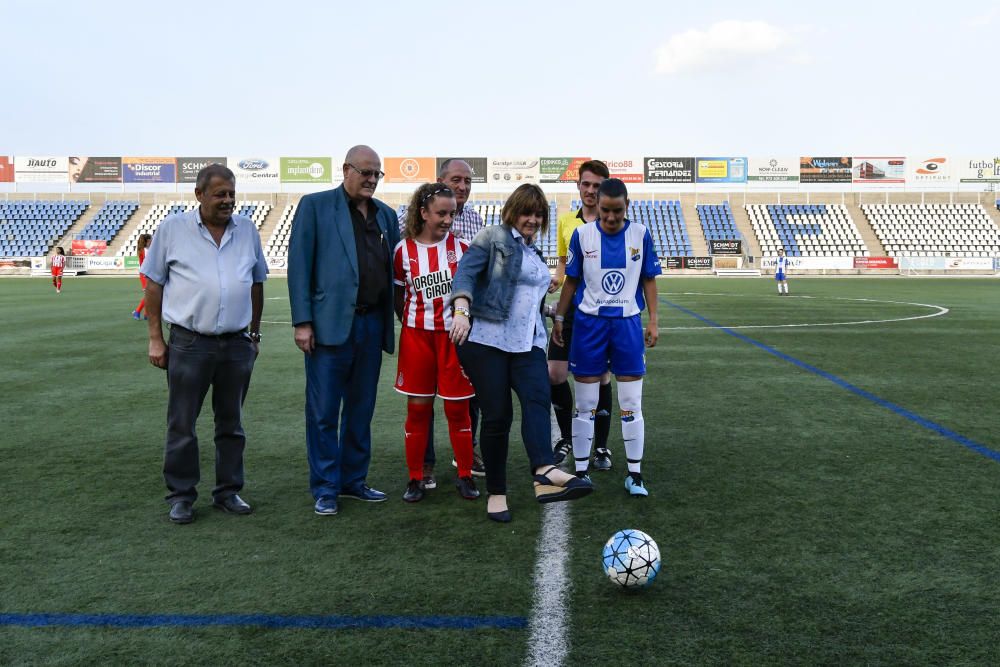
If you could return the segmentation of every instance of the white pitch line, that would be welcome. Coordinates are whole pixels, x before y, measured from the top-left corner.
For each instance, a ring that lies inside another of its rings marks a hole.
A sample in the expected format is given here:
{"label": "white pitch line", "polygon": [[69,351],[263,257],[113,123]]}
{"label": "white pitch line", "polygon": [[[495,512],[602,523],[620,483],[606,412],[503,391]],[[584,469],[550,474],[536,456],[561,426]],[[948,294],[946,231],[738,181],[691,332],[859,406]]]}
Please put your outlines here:
{"label": "white pitch line", "polygon": [[[800,323],[765,325],[732,325],[723,327],[733,330],[820,327],[862,325],[901,322],[931,318],[941,316],[951,312],[948,308],[936,305],[911,302],[904,302],[863,298],[835,297],[825,297],[834,300],[840,300],[915,306],[936,310],[930,314],[900,318],[822,323]],[[693,330],[706,330],[717,329],[717,327],[707,326],[694,326],[690,327],[659,327],[658,331]],[[744,296],[739,294],[699,293],[687,292],[683,295],[716,296]],[[794,298],[811,299],[823,298],[822,297],[790,295]]]}
{"label": "white pitch line", "polygon": [[[567,546],[570,540],[570,520],[569,503],[559,502],[542,507],[542,524],[537,549],[534,577],[534,589],[533,604],[529,626],[528,652],[523,663],[527,667],[560,667],[565,663],[569,650],[568,624],[570,615],[568,604],[569,577],[566,571],[569,558]],[[558,428],[553,413],[552,418],[553,431]]]}

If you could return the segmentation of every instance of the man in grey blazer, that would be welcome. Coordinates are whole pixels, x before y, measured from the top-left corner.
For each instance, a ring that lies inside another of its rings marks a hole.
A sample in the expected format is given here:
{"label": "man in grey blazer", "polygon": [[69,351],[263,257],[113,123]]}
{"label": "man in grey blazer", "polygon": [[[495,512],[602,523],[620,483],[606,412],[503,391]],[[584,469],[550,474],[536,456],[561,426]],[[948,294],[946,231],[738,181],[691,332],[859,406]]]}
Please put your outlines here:
{"label": "man in grey blazer", "polygon": [[305,354],[306,390],[305,414],[307,454],[315,514],[336,515],[339,498],[352,498],[369,502],[383,502],[387,495],[368,486],[366,480],[371,454],[371,431],[382,352],[394,352],[394,326],[391,254],[399,239],[394,210],[372,197],[383,174],[379,155],[367,145],[350,148],[343,163],[344,183],[338,188],[302,197],[293,221],[289,250],[288,286],[295,343]]}

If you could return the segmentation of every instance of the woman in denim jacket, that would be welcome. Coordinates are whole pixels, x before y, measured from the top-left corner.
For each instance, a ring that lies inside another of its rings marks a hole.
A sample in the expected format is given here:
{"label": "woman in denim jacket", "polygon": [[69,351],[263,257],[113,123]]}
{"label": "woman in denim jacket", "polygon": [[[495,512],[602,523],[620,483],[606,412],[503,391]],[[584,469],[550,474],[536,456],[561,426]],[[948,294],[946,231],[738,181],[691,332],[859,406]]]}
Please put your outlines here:
{"label": "woman in denim jacket", "polygon": [[580,498],[593,491],[592,483],[554,467],[551,442],[550,395],[545,349],[547,334],[541,310],[551,280],[548,268],[533,243],[548,226],[548,203],[542,190],[534,184],[525,184],[516,189],[502,210],[502,225],[488,226],[479,232],[462,258],[453,281],[451,300],[454,311],[451,338],[458,346],[458,356],[475,389],[482,409],[481,447],[486,473],[488,497],[487,516],[494,521],[509,522],[511,518],[506,499],[506,468],[510,431],[513,419],[512,390],[518,397],[522,412],[522,437],[534,477],[536,499],[542,503]]}

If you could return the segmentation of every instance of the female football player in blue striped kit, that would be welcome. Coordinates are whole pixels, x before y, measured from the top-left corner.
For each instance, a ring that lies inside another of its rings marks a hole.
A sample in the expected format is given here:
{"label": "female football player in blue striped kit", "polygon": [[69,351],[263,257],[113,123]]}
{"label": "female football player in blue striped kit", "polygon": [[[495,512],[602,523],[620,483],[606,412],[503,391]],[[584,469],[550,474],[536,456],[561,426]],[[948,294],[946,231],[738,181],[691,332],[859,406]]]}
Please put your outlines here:
{"label": "female football player in blue striped kit", "polygon": [[[609,366],[616,378],[628,472],[625,481],[626,491],[632,496],[647,496],[648,492],[641,474],[641,465],[644,449],[644,420],[641,406],[643,379],[646,371],[644,346],[654,347],[658,338],[657,295],[655,279],[662,271],[650,233],[644,226],[626,219],[628,195],[624,181],[610,177],[601,183],[598,193],[598,220],[578,227],[571,238],[566,273],[553,328],[553,341],[562,346],[562,323],[572,301],[577,308],[569,355],[569,366],[576,383],[576,415],[573,425],[573,449],[578,476],[586,478],[594,432],[594,422],[599,394],[599,379]],[[642,308],[648,308],[649,317],[644,335],[641,317]]]}
{"label": "female football player in blue striped kit", "polygon": [[783,248],[779,248],[775,268],[775,279],[778,284],[778,295],[788,295],[788,290],[787,274],[788,268],[788,261]]}

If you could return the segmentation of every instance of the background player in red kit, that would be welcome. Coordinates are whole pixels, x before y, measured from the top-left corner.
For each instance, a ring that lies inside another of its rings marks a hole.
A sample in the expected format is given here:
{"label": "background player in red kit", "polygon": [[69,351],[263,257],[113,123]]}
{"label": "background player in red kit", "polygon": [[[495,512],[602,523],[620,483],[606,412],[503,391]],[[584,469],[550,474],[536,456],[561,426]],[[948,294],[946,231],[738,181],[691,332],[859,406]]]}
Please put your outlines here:
{"label": "background player in red kit", "polygon": [[60,246],[56,246],[55,253],[51,259],[51,267],[52,281],[57,293],[61,293],[62,279],[66,259],[64,249]]}
{"label": "background player in red kit", "polygon": [[456,485],[462,498],[475,499],[480,495],[472,478],[473,448],[468,402],[475,392],[461,367],[454,345],[448,336],[451,325],[451,307],[446,306],[457,265],[468,245],[449,233],[456,212],[456,200],[451,189],[440,183],[422,185],[414,194],[408,207],[404,239],[396,246],[393,259],[396,313],[403,325],[400,336],[396,390],[408,396],[408,408],[405,426],[405,445],[409,480],[403,500],[415,503],[424,497],[423,466],[435,394],[443,399],[459,476]]}
{"label": "background player in red kit", "polygon": [[[139,277],[142,287],[143,293],[143,297],[133,312],[133,319],[137,320],[144,319],[149,319],[144,315],[145,301],[145,293],[147,282],[146,276],[140,272]],[[137,243],[137,250],[139,265],[141,267],[145,259],[146,251],[152,239],[152,235],[148,234],[143,234],[139,236]]]}

